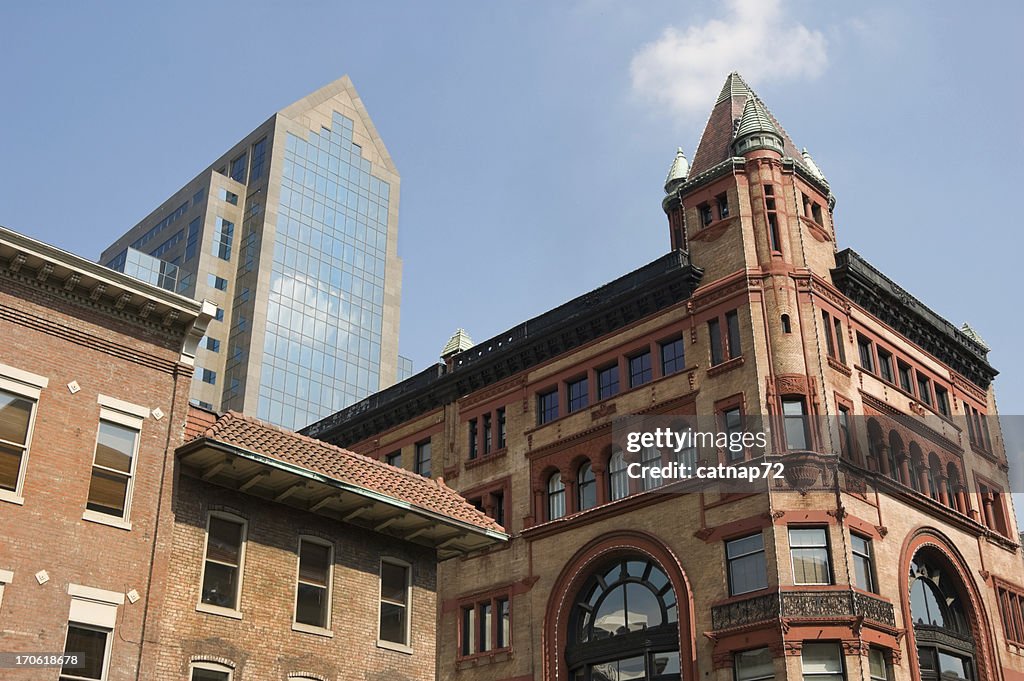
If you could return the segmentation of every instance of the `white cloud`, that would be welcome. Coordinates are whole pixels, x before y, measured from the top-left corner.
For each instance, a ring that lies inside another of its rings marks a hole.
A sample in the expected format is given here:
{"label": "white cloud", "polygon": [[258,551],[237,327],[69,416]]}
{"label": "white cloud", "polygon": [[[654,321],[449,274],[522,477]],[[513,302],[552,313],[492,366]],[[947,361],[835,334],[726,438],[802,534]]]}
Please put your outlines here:
{"label": "white cloud", "polygon": [[632,87],[641,97],[684,117],[707,113],[728,72],[738,71],[753,85],[774,81],[817,78],[827,67],[826,39],[822,33],[788,19],[779,0],[729,0],[727,17],[681,28],[670,25],[656,41],[643,46],[634,56],[631,63]]}

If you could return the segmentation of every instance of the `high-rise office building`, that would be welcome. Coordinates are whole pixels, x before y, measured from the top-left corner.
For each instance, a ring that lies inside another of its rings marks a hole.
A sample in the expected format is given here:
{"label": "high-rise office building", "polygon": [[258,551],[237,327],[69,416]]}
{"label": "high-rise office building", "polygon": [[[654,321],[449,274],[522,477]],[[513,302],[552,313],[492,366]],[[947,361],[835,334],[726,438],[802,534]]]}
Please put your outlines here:
{"label": "high-rise office building", "polygon": [[399,371],[398,340],[402,264],[396,251],[400,176],[348,76],[341,78],[271,116],[105,250],[99,262],[190,297],[218,302],[218,312],[198,353],[192,399],[211,409],[243,411],[287,428],[300,428],[395,382]]}

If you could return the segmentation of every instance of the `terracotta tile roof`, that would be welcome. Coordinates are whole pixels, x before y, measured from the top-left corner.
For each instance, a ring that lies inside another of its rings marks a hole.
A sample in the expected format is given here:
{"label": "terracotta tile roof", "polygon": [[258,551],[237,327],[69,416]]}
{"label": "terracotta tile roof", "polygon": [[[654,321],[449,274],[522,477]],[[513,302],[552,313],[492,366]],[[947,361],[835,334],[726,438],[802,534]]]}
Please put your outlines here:
{"label": "terracotta tile roof", "polygon": [[[196,432],[195,439],[204,438],[251,452],[311,471],[335,480],[354,485],[385,495],[427,511],[488,530],[505,531],[498,523],[478,510],[455,491],[443,483],[309,437],[292,432],[236,412],[227,412],[206,428],[186,428],[186,432]],[[190,411],[190,422],[194,413],[200,420],[207,412],[196,409]]]}
{"label": "terracotta tile roof", "polygon": [[[689,177],[694,177],[733,156],[732,143],[735,138],[735,129],[742,117],[744,108],[749,98],[753,98],[763,106],[763,101],[757,95],[742,79],[739,74],[734,72],[729,75],[721,93],[710,115],[691,164]],[[764,107],[767,114],[771,121],[781,134],[784,146],[784,155],[802,162],[802,156],[799,150],[773,114]]]}

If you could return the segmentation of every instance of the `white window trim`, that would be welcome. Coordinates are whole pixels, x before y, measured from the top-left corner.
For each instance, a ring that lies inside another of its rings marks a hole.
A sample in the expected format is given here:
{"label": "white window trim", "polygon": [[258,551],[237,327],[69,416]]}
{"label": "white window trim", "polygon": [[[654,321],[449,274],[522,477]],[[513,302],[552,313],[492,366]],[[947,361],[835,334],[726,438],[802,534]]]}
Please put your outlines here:
{"label": "white window trim", "polygon": [[234,674],[234,668],[228,665],[219,663],[201,660],[190,662],[189,673],[189,681],[191,681],[195,670],[202,670],[226,673],[228,681],[232,681]]}
{"label": "white window trim", "polygon": [[[333,637],[332,625],[334,564],[334,544],[319,537],[308,535],[299,535],[296,557],[295,590],[293,609],[292,630],[300,632],[314,634],[327,637]],[[329,552],[328,559],[327,586],[326,601],[327,605],[326,616],[326,627],[320,627],[297,622],[298,594],[302,542],[319,545],[328,548]]]}
{"label": "white window trim", "polygon": [[[412,565],[408,562],[400,559],[383,556],[380,561],[380,566],[378,574],[378,615],[377,619],[378,629],[377,647],[407,654],[411,654],[414,652],[411,646],[412,601]],[[382,572],[384,563],[404,567],[406,571],[406,619],[405,644],[383,640],[380,635],[381,607],[383,602],[382,597]]]}
{"label": "white window trim", "polygon": [[0,490],[0,500],[19,505],[24,505],[23,488],[30,454],[39,399],[42,390],[48,387],[48,378],[0,363],[0,389],[30,399],[33,403],[30,415],[24,450],[14,491],[6,490]]}
{"label": "white window trim", "polygon": [[[246,554],[248,527],[248,521],[242,517],[225,511],[210,511],[207,515],[206,528],[203,545],[203,549],[199,572],[199,588],[197,598],[196,611],[241,620],[243,616],[240,609]],[[232,609],[205,603],[202,600],[203,585],[208,547],[210,520],[213,516],[243,525],[242,526],[238,571],[238,578],[235,598],[236,608]]]}
{"label": "white window trim", "polygon": [[5,587],[13,581],[14,575],[14,571],[8,570],[0,569],[0,606],[2,606],[4,591]]}
{"label": "white window trim", "polygon": [[[125,509],[123,517],[118,517],[86,508],[83,513],[83,520],[97,523],[129,531],[133,528],[130,519],[132,501],[140,448],[144,418],[148,417],[149,410],[117,399],[99,395],[97,400],[100,405],[99,422],[105,421],[133,429],[136,433],[134,448],[125,497]],[[95,459],[101,423],[98,423],[93,451],[95,456],[91,467],[97,466]],[[92,467],[89,474],[91,483]],[[147,416],[141,416],[144,411]]]}
{"label": "white window trim", "polygon": [[66,628],[64,650],[67,648],[67,637],[72,626],[79,628],[102,632],[105,634],[105,643],[103,664],[100,677],[98,681],[106,681],[108,678],[108,674],[110,663],[113,635],[113,631],[112,627],[106,627],[87,623],[70,619]]}

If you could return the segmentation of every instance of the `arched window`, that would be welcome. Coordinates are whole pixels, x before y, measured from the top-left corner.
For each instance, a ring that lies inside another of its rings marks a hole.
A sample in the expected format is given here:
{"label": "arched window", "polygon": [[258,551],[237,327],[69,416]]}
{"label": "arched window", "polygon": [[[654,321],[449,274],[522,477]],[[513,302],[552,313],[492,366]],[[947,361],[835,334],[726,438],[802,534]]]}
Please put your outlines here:
{"label": "arched window", "polygon": [[[662,463],[661,450],[651,447],[645,447],[641,453],[641,467],[661,467]],[[659,487],[662,483],[662,478],[645,473],[642,478],[644,491]]]}
{"label": "arched window", "polygon": [[549,476],[547,483],[547,500],[548,520],[554,520],[565,516],[565,489],[562,481],[560,472],[556,471]]}
{"label": "arched window", "polygon": [[577,510],[585,510],[596,506],[597,502],[597,485],[595,476],[590,462],[585,462],[580,467],[577,474]]}
{"label": "arched window", "polygon": [[933,549],[922,549],[914,558],[910,566],[910,599],[911,615],[917,647],[922,681],[966,681],[974,679],[974,655],[975,647],[957,579],[951,571],[942,565],[945,561]]}
{"label": "arched window", "polygon": [[627,473],[627,466],[623,452],[620,450],[615,450],[609,460],[608,470],[610,499],[614,501],[626,497],[629,493],[629,481]]}
{"label": "arched window", "polygon": [[641,557],[625,557],[606,564],[594,572],[577,595],[570,620],[570,641],[565,651],[572,681],[640,680],[649,681],[671,681],[680,679],[678,612],[675,592],[667,575],[651,560]]}

